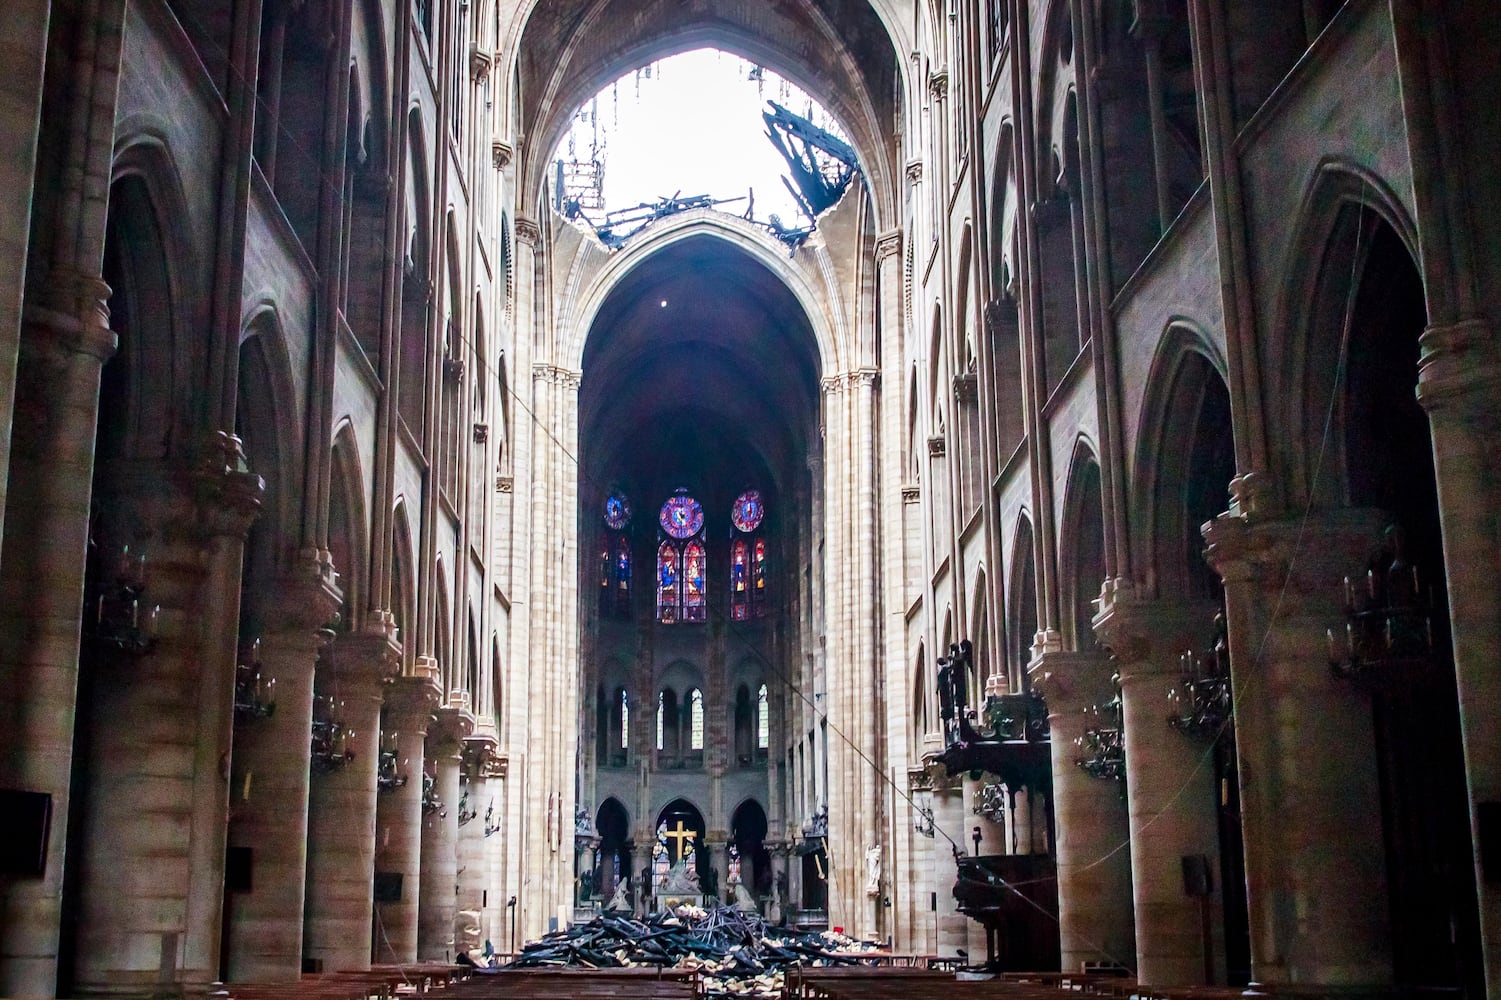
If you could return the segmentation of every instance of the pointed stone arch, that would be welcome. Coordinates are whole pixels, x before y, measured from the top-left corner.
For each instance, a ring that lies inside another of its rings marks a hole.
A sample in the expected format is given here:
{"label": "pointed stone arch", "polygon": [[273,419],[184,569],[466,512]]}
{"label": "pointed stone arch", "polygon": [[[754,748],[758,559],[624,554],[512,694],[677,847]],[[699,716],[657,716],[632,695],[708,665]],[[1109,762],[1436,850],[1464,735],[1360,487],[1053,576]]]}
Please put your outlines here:
{"label": "pointed stone arch", "polygon": [[[1132,550],[1145,554],[1138,571],[1148,592],[1161,597],[1214,597],[1218,592],[1212,572],[1202,558],[1201,524],[1228,506],[1229,483],[1235,471],[1225,359],[1202,327],[1187,319],[1178,319],[1164,331],[1148,374],[1133,479],[1136,540]],[[1222,476],[1218,507],[1210,512],[1211,478]]]}
{"label": "pointed stone arch", "polygon": [[1060,587],[1061,612],[1059,622],[1065,649],[1083,651],[1095,648],[1096,642],[1091,623],[1094,616],[1094,603],[1100,593],[1106,572],[1103,499],[1100,467],[1095,446],[1082,434],[1076,442],[1071,460],[1063,503],[1059,548],[1061,558]]}

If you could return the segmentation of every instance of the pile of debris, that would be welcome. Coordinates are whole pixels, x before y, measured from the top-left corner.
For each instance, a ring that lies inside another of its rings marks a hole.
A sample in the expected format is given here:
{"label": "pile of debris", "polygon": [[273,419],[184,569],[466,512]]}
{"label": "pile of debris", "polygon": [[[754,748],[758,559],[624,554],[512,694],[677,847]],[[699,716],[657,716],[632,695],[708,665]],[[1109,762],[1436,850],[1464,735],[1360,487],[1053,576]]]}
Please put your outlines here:
{"label": "pile of debris", "polygon": [[507,968],[571,967],[578,968],[609,968],[653,966],[700,972],[704,996],[762,997],[782,994],[787,967],[856,964],[860,955],[878,950],[880,946],[831,931],[816,933],[769,927],[758,915],[731,907],[701,908],[684,905],[672,913],[654,914],[643,919],[607,913],[527,945]]}

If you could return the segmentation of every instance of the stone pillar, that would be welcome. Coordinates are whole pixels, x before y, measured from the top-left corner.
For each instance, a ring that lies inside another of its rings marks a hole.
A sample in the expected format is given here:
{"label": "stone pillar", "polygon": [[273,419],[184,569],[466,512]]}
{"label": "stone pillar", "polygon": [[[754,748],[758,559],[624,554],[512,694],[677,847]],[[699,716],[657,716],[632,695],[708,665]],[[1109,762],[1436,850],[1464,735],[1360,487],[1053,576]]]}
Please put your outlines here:
{"label": "stone pillar", "polygon": [[1129,966],[1135,954],[1126,792],[1119,783],[1093,778],[1075,764],[1080,752],[1076,743],[1089,724],[1084,709],[1112,698],[1110,660],[1101,652],[1081,653],[1047,652],[1037,657],[1029,668],[1033,684],[1046,698],[1050,723],[1058,880],[1061,963],[1063,971],[1077,972],[1084,962],[1112,961]]}
{"label": "stone pillar", "polygon": [[1356,686],[1330,675],[1325,631],[1344,625],[1342,577],[1361,573],[1387,519],[1375,512],[1339,510],[1308,518],[1252,522],[1238,515],[1223,514],[1205,527],[1209,559],[1224,580],[1233,680],[1251,942],[1253,981],[1271,987],[1379,989],[1391,982],[1387,888],[1373,717],[1369,700]]}
{"label": "stone pillar", "polygon": [[107,326],[105,283],[75,276],[71,290],[64,275],[50,279],[60,300],[71,294],[71,308],[37,309],[38,318],[27,322],[18,359],[12,462],[30,471],[9,481],[3,551],[0,555],[0,748],[0,785],[50,795],[51,817],[42,878],[0,880],[0,993],[18,996],[55,996],[65,854],[68,827],[81,613],[101,367],[115,350],[116,336]]}
{"label": "stone pillar", "polygon": [[966,832],[962,783],[960,779],[951,779],[936,775],[933,784],[934,829],[940,831],[930,843],[931,850],[930,889],[936,896],[936,942],[938,956],[953,957],[961,949],[968,950],[969,920],[959,912],[952,890],[957,881],[957,866],[952,853],[953,848],[945,837],[952,838],[962,853],[969,854],[964,839]]}
{"label": "stone pillar", "polygon": [[461,794],[460,775],[464,712],[450,708],[439,709],[436,721],[428,736],[427,749],[428,770],[436,779],[436,793],[442,808],[425,812],[422,819],[421,858],[421,883],[418,913],[418,960],[448,962],[453,960],[457,880],[458,805]]}
{"label": "stone pillar", "polygon": [[304,955],[328,972],[369,968],[370,964],[380,719],[383,686],[400,664],[400,649],[385,625],[365,634],[339,636],[326,653],[318,677],[317,692],[334,698],[337,721],[353,733],[348,746],[355,756],[344,766],[327,772],[315,766],[310,789]]}
{"label": "stone pillar", "polygon": [[264,683],[273,684],[274,710],[269,717],[235,720],[228,842],[231,848],[250,852],[250,890],[227,893],[225,904],[228,911],[228,982],[296,982],[301,972],[307,857],[310,743],[315,663],[326,638],[317,629],[332,618],[338,599],[319,581],[310,585],[298,581],[278,588],[292,598],[267,619],[277,623],[261,640],[259,670]]}
{"label": "stone pillar", "polygon": [[712,868],[716,877],[715,897],[724,902],[734,902],[734,893],[728,882],[729,859],[728,850],[729,836],[724,830],[709,830],[705,838],[705,848],[709,851]]}
{"label": "stone pillar", "polygon": [[1479,810],[1484,805],[1501,801],[1501,675],[1494,658],[1501,643],[1501,562],[1496,545],[1498,500],[1495,442],[1501,418],[1496,407],[1498,362],[1495,335],[1488,325],[1475,322],[1428,330],[1423,336],[1418,395],[1429,416],[1438,486],[1453,654],[1456,672],[1470,805],[1472,843],[1476,845],[1474,865],[1488,992],[1501,995],[1501,888],[1493,871],[1488,880],[1480,864]]}
{"label": "stone pillar", "polygon": [[1224,980],[1222,892],[1216,875],[1212,895],[1201,899],[1186,895],[1182,865],[1184,856],[1206,856],[1211,873],[1220,872],[1216,792],[1210,744],[1173,731],[1167,723],[1170,691],[1181,685],[1180,654],[1187,649],[1206,651],[1213,639],[1213,617],[1218,608],[1213,602],[1133,602],[1116,590],[1096,619],[1096,632],[1117,656],[1122,683],[1133,890],[1135,905],[1137,979],[1158,987],[1200,985]]}
{"label": "stone pillar", "polygon": [[[100,474],[100,493],[107,498],[97,530],[102,552],[110,552],[135,524],[135,540],[150,547],[139,604],[161,606],[155,647],[134,657],[86,639],[80,701],[87,722],[74,841],[77,932],[74,988],[79,992],[201,988],[218,977],[234,671],[241,547],[263,487],[259,478],[225,464],[226,455],[211,450],[201,469],[190,472],[167,462],[118,463]],[[238,456],[237,443],[226,435],[221,439]]]}
{"label": "stone pillar", "polygon": [[432,676],[407,676],[398,679],[386,689],[382,736],[389,739],[394,735],[398,769],[407,779],[403,786],[381,791],[378,796],[375,871],[401,876],[401,893],[398,901],[376,903],[375,962],[383,964],[409,964],[417,962],[421,859],[422,795],[426,737],[442,693]]}

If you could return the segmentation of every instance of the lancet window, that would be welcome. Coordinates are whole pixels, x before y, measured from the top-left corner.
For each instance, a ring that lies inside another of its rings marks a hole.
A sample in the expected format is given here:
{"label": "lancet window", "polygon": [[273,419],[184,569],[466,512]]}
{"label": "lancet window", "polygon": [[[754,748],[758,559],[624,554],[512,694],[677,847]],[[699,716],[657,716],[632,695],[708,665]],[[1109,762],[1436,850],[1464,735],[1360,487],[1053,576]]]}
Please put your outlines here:
{"label": "lancet window", "polygon": [[631,545],[626,530],[630,520],[630,505],[623,495],[614,493],[606,500],[604,514],[604,527],[599,554],[600,602],[599,608],[600,618],[615,618],[628,620],[630,616],[630,591],[632,571]]}
{"label": "lancet window", "polygon": [[656,569],[657,585],[657,619],[664,624],[679,622],[702,622],[707,620],[707,584],[708,566],[707,553],[702,540],[704,517],[702,506],[681,487],[660,508],[659,517],[662,539],[658,548]]}
{"label": "lancet window", "polygon": [[732,507],[731,518],[735,530],[730,549],[730,607],[732,620],[745,620],[764,616],[767,605],[767,545],[761,530],[766,509],[758,490],[748,490],[739,496]]}

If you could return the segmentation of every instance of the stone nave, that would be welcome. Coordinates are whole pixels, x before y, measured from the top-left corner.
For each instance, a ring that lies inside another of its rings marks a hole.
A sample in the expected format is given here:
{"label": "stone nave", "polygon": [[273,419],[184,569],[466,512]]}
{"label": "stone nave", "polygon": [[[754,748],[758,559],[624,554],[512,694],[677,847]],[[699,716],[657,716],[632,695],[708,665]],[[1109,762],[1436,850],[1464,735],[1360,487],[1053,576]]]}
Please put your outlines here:
{"label": "stone nave", "polygon": [[[804,926],[839,926],[905,953],[980,956],[998,939],[1003,963],[1124,969],[1155,985],[1254,984],[1317,995],[1501,989],[1501,409],[1501,231],[1501,24],[1478,0],[9,0],[0,81],[0,420],[0,996],[193,995],[215,982],[295,980],[301,971],[442,960],[487,938],[503,951],[614,903],[640,912],[664,902],[673,869],[709,892]],[[620,239],[585,224],[563,194],[558,145],[593,94],[660,59],[718,49],[793,82],[836,122],[854,176],[795,233],[707,203],[680,204]]]}

